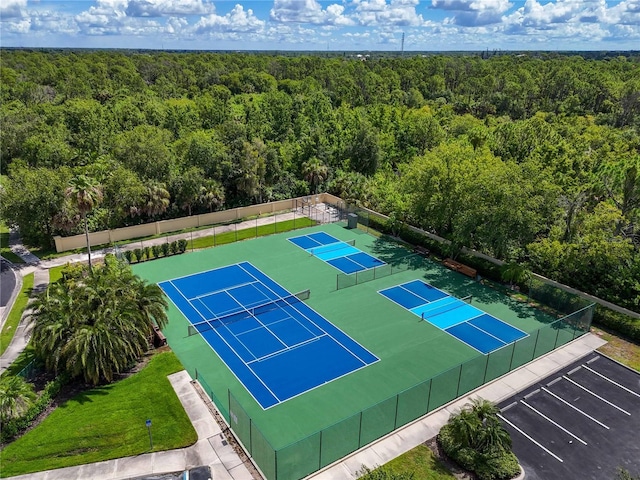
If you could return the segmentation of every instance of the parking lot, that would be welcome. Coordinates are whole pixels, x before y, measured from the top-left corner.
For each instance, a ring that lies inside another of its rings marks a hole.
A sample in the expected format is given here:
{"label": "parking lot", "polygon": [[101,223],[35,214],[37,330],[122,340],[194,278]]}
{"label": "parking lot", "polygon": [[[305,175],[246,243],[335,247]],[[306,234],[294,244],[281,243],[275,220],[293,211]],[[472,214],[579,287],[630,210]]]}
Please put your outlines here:
{"label": "parking lot", "polygon": [[640,475],[640,374],[595,352],[499,404],[501,418],[512,438],[514,452],[525,470],[526,478],[531,480],[614,479],[618,468],[623,468],[633,475]]}

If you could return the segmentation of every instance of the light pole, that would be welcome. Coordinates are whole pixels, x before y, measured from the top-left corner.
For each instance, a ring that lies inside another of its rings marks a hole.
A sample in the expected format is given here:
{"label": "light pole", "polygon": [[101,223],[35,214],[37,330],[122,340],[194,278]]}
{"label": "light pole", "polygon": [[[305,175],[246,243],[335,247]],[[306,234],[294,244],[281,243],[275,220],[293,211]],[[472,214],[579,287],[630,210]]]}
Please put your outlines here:
{"label": "light pole", "polygon": [[151,430],[151,426],[152,424],[151,419],[147,419],[146,422],[146,426],[148,430],[150,444],[150,448],[152,451],[153,447],[152,434]]}

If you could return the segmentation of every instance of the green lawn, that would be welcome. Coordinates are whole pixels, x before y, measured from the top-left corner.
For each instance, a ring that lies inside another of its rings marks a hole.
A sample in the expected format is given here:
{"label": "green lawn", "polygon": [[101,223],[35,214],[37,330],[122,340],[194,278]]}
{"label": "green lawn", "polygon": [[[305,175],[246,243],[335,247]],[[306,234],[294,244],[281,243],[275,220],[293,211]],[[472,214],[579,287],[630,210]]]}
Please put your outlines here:
{"label": "green lawn", "polygon": [[[436,458],[432,452],[426,445],[422,444],[384,465],[383,469],[388,472],[400,475],[412,473],[415,480],[455,480],[456,477]],[[361,480],[367,480],[370,476],[364,476]],[[376,478],[375,473],[369,475]]]}
{"label": "green lawn", "polygon": [[177,358],[172,352],[164,352],[154,356],[143,370],[122,381],[83,392],[59,407],[37,427],[6,447],[2,452],[0,476],[5,477],[45,470],[90,463],[146,453],[150,451],[148,432],[145,423],[146,419],[152,419],[153,452],[185,447],[196,442],[197,435],[166,376],[184,369]]}
{"label": "green lawn", "polygon": [[23,284],[21,289],[9,314],[0,334],[0,355],[3,354],[10,343],[14,335],[23,313],[27,305],[34,283],[34,274],[30,273],[23,278]]}

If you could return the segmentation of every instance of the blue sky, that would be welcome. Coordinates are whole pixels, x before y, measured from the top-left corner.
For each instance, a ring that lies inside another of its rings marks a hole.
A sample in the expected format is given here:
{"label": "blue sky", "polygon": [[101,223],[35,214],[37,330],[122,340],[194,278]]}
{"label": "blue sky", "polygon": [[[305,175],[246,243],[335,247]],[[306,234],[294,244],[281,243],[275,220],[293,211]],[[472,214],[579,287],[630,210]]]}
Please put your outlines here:
{"label": "blue sky", "polygon": [[400,50],[403,33],[405,51],[494,50],[640,50],[640,0],[433,0],[422,2],[415,0],[275,0],[271,1],[215,0],[0,0],[0,47],[61,47],[217,50]]}

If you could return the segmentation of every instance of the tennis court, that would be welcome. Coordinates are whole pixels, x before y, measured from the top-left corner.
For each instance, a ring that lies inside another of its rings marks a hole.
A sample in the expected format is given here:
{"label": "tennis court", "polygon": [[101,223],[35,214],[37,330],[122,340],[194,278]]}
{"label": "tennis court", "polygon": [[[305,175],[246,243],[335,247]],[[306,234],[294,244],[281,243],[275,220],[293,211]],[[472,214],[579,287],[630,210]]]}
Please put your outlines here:
{"label": "tennis court", "polygon": [[164,292],[191,323],[190,331],[200,334],[262,407],[266,409],[375,362],[379,359],[330,323],[301,300],[301,295],[293,295],[247,261],[159,283]]}
{"label": "tennis court", "polygon": [[[169,281],[178,288],[170,295],[183,309],[170,301],[168,325],[163,330],[169,345],[193,378],[197,379],[268,480],[294,480],[313,472],[462,395],[536,358],[588,331],[588,316],[568,323],[449,270],[430,260],[413,254],[404,245],[335,223],[299,229],[298,236],[353,246],[393,268],[393,273],[345,288],[336,289],[336,274],[342,275],[306,250],[314,245],[291,242],[292,233],[282,233],[133,265],[134,272],[149,281],[160,284]],[[485,355],[406,308],[402,308],[377,292],[418,280],[432,287],[429,294],[418,292],[422,299],[411,308],[451,297],[473,296],[474,306],[530,335]],[[310,345],[321,345],[311,322],[336,340],[342,331],[344,350],[335,345],[310,353],[303,344],[293,350],[301,355],[279,351],[310,339]],[[348,350],[367,363],[365,350],[376,358],[365,366],[348,371],[347,362],[332,363],[334,354],[346,355]],[[275,332],[269,323],[271,315],[284,317],[287,333]],[[309,322],[295,311],[308,308],[323,318]],[[244,333],[243,322],[251,323],[258,331]],[[251,275],[246,276],[237,267],[247,265]],[[256,317],[235,322],[236,315]],[[253,391],[252,381],[265,395]],[[254,324],[265,317],[265,327]],[[269,305],[273,302],[283,304],[283,309]],[[237,344],[237,353],[227,346]],[[310,290],[308,300],[302,293]]]}
{"label": "tennis court", "polygon": [[348,242],[341,241],[323,231],[289,238],[289,241],[316,257],[331,265],[344,273],[349,274],[381,266],[386,263],[373,256],[366,253],[355,247],[355,240]]}
{"label": "tennis court", "polygon": [[456,298],[420,280],[415,280],[378,291],[387,298],[480,352],[486,354],[501,348],[508,344],[528,336],[528,334],[486,313],[470,304],[471,296],[461,299]]}

